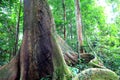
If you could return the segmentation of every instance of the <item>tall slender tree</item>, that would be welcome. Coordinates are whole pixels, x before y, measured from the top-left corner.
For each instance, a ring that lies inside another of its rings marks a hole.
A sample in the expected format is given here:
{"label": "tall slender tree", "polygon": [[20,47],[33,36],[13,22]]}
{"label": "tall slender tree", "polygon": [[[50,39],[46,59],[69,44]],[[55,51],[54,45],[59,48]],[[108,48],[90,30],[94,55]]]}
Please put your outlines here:
{"label": "tall slender tree", "polygon": [[73,0],[75,1],[75,5],[76,19],[77,28],[78,42],[78,51],[79,53],[83,53],[84,51],[83,52],[83,48],[82,45],[83,47],[83,42],[82,29],[82,23],[81,19],[80,6],[80,1],[78,0]]}
{"label": "tall slender tree", "polygon": [[65,0],[62,0],[63,12],[63,18],[64,22],[63,26],[64,32],[64,41],[66,38],[66,11]]}
{"label": "tall slender tree", "polygon": [[19,26],[20,22],[20,18],[21,10],[22,1],[20,0],[19,9],[18,14],[18,18],[16,26],[16,30],[15,41],[14,51],[12,56],[15,56],[17,51],[18,51],[18,46],[19,34],[19,28],[20,24]]}

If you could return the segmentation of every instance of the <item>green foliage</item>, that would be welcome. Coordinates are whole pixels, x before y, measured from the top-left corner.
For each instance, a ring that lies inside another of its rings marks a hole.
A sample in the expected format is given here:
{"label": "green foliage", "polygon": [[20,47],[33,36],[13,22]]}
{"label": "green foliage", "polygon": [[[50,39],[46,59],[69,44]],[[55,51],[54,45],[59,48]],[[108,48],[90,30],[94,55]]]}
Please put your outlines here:
{"label": "green foliage", "polygon": [[[83,40],[84,45],[83,48],[85,49],[86,53],[93,53],[93,54],[98,56],[103,61],[105,66],[110,69],[115,71],[116,73],[120,75],[120,30],[120,0],[105,0],[105,1],[108,6],[112,6],[112,8],[111,12],[113,15],[114,16],[115,15],[114,19],[109,23],[107,23],[107,15],[105,12],[105,6],[101,6],[96,2],[101,0],[80,0],[80,6],[82,18],[83,35],[84,41]],[[10,59],[12,54],[13,54],[15,42],[15,38],[17,18],[19,9],[19,6],[17,6],[21,3],[17,0],[1,0],[0,5],[0,65],[2,65],[8,62],[9,62]],[[62,0],[48,0],[50,5],[55,22],[56,26],[57,33],[63,38],[64,38],[64,26],[66,26],[66,36],[67,36],[65,40],[75,51],[78,51],[77,47],[78,47],[76,27],[75,14],[75,7],[74,0],[65,0],[66,16],[66,21],[64,21],[64,13],[63,9]],[[82,63],[76,65],[76,68],[70,68],[70,69],[74,74],[75,76],[78,72],[78,69],[84,70],[83,69],[89,68],[90,67],[86,64]],[[20,35],[24,34],[23,33],[23,19],[22,21],[23,15],[23,9],[21,13],[20,26]],[[19,45],[21,42],[22,38],[19,39]],[[47,79],[42,79],[45,80],[49,80]]]}
{"label": "green foliage", "polygon": [[[0,61],[1,62],[3,63],[0,63],[0,65],[2,65],[7,62],[9,62],[10,59],[12,54],[13,54],[15,42],[16,27],[17,21],[17,17],[19,9],[20,2],[17,0],[9,0],[11,1],[7,0],[2,0],[0,6],[0,58],[1,56]],[[23,26],[22,23],[23,23],[22,16],[23,18],[23,13],[21,13],[21,17],[20,26],[21,26]],[[22,27],[21,28],[20,32],[21,31],[22,33]]]}
{"label": "green foliage", "polygon": [[75,19],[75,14],[74,10],[75,10],[74,4],[74,0],[70,1],[72,0],[65,0],[66,15],[66,21],[65,23],[63,18],[65,17],[63,17],[64,13],[63,11],[62,0],[52,0],[54,1],[49,0],[49,3],[52,8],[52,11],[56,26],[57,26],[56,29],[57,29],[57,33],[63,38],[64,38],[64,23],[66,27],[66,34],[67,36],[65,40],[69,45],[71,45],[72,48],[77,51],[76,46],[77,48],[77,39],[76,26],[75,21],[76,17]]}
{"label": "green foliage", "polygon": [[69,67],[69,68],[72,73],[73,77],[78,74],[79,71],[78,68],[73,67]]}
{"label": "green foliage", "polygon": [[[94,55],[96,55],[100,57],[100,58],[104,63],[106,67],[111,69],[115,71],[119,74],[120,70],[119,69],[120,64],[119,63],[120,49],[120,32],[119,28],[120,24],[119,25],[120,20],[120,16],[118,15],[116,15],[116,16],[111,23],[107,23],[107,17],[104,11],[105,11],[105,8],[106,7],[98,5],[96,0],[81,0],[80,4],[81,10],[82,20],[84,39],[84,48],[87,53],[94,53]],[[78,50],[77,47],[77,35],[76,30],[75,13],[75,9],[74,0],[65,0],[66,13],[66,17],[67,19],[65,23],[66,27],[67,38],[65,39],[68,44],[76,51]],[[52,11],[55,21],[57,27],[56,27],[58,34],[62,37],[64,36],[63,29],[64,29],[63,26],[64,23],[63,18],[63,12],[62,1],[58,0],[52,0],[54,1],[49,0],[50,6],[52,6]],[[116,1],[110,0],[106,1],[105,1],[107,5],[112,6],[112,10],[111,10],[113,14],[118,14],[120,13],[120,9],[119,0],[114,0]],[[77,68],[84,69],[89,67],[85,64],[84,64],[81,63],[77,65]],[[111,65],[109,65],[110,63]],[[112,61],[112,64],[111,63]]]}

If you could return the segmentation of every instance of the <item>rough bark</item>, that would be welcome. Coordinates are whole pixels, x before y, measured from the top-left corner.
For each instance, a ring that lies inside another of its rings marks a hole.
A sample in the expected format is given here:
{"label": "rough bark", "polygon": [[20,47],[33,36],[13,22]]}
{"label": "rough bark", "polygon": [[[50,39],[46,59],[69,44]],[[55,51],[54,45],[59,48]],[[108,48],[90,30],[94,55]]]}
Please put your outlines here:
{"label": "rough bark", "polygon": [[23,40],[20,51],[20,55],[19,56],[14,58],[11,62],[4,67],[0,69],[0,75],[2,74],[5,76],[0,76],[0,80],[40,80],[40,79],[45,77],[50,76],[49,78],[55,80],[66,80],[71,77],[70,73],[69,69],[68,69],[63,57],[62,52],[58,45],[56,41],[56,38],[53,36],[54,34],[52,27],[54,27],[54,25],[50,10],[46,0],[24,0],[24,33]]}
{"label": "rough bark", "polygon": [[21,66],[20,64],[21,70],[20,76],[22,80],[38,80],[43,77],[46,77],[47,75],[52,76],[53,72],[53,67],[52,56],[53,52],[52,50],[53,46],[51,38],[52,35],[51,32],[52,25],[53,27],[51,13],[48,6],[46,2],[46,0],[24,0],[24,33],[23,42],[21,48],[20,60]]}

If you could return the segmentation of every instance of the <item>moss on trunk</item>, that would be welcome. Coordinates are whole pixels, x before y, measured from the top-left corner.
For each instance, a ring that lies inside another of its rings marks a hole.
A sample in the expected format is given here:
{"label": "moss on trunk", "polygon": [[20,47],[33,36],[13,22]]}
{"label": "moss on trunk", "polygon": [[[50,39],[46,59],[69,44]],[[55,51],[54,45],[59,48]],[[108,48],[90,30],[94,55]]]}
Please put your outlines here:
{"label": "moss on trunk", "polygon": [[64,59],[62,51],[56,40],[56,37],[54,36],[52,36],[52,42],[54,47],[53,50],[54,54],[53,52],[53,57],[54,71],[54,75],[53,80],[68,80],[72,78],[72,76],[70,70],[69,70],[67,65]]}

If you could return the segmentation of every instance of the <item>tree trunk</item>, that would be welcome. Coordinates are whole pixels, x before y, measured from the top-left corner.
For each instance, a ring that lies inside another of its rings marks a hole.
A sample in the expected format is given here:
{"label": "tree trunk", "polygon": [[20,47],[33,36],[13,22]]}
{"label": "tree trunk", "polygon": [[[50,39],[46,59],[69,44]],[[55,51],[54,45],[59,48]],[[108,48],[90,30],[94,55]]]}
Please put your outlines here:
{"label": "tree trunk", "polygon": [[1,67],[0,68],[0,80],[20,80],[20,66],[19,57],[20,59],[19,54],[16,55],[18,56],[16,56],[7,64]]}
{"label": "tree trunk", "polygon": [[83,46],[83,42],[82,31],[82,24],[80,10],[80,6],[79,2],[80,4],[79,0],[73,0],[75,1],[75,5],[76,17],[77,30],[78,40],[78,52],[80,53],[84,53],[83,47],[81,46]]}
{"label": "tree trunk", "polygon": [[[49,78],[55,80],[68,80],[69,77],[70,79],[71,74],[65,62],[63,57],[62,52],[56,41],[56,37],[52,36],[56,33],[51,31],[53,31],[53,29],[54,25],[50,10],[46,1],[47,0],[24,0],[24,33],[23,40],[20,51],[20,55],[19,56],[14,58],[10,63],[0,69],[0,80],[40,80],[40,79],[45,77],[50,76]],[[1,75],[2,74],[4,75]]]}
{"label": "tree trunk", "polygon": [[64,22],[63,26],[64,32],[64,41],[66,38],[66,11],[65,0],[62,0],[63,12],[63,18]]}
{"label": "tree trunk", "polygon": [[[46,1],[47,0],[24,0],[24,32],[23,41],[20,49],[18,54],[6,65],[0,68],[0,80],[39,80],[45,77],[48,77],[49,75],[49,80],[71,80],[71,74],[69,70],[62,54],[62,51],[56,40],[57,36],[52,36],[56,34],[54,30],[54,23],[51,14],[50,10]],[[78,79],[79,74],[76,78],[78,78],[74,80],[78,80]],[[94,80],[96,79],[95,77],[95,79],[91,78]],[[85,77],[85,76],[86,75],[82,76]]]}
{"label": "tree trunk", "polygon": [[[74,51],[72,49],[59,35],[57,35],[57,39],[56,39],[58,43],[59,44],[64,56],[65,62],[66,60],[67,65],[73,65],[73,66],[77,64],[79,61],[78,60],[79,56],[78,58],[78,53],[77,53]],[[81,58],[84,63],[88,63],[95,58],[94,55],[86,53],[84,54],[80,54]]]}
{"label": "tree trunk", "polygon": [[19,29],[20,19],[21,7],[22,1],[20,0],[19,9],[18,16],[18,20],[16,26],[16,31],[15,40],[15,44],[13,53],[12,57],[16,55],[16,53],[18,50],[18,46],[19,34]]}

